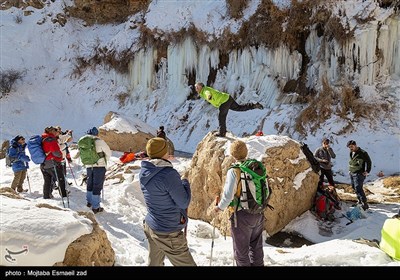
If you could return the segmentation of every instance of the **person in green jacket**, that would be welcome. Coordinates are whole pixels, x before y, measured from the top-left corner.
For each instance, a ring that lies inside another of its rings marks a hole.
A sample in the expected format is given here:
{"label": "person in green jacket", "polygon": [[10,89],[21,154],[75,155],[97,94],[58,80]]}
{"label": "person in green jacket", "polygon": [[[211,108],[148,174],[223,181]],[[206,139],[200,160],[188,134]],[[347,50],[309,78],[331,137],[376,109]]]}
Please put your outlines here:
{"label": "person in green jacket", "polygon": [[352,186],[357,196],[358,200],[358,204],[361,204],[363,209],[365,210],[369,208],[366,196],[363,189],[363,184],[366,177],[371,171],[372,162],[367,152],[356,145],[356,141],[351,140],[347,142],[347,146],[350,150],[349,171]]}
{"label": "person in green jacket", "polygon": [[219,108],[219,114],[218,118],[219,122],[219,134],[216,136],[225,137],[226,131],[226,121],[227,115],[229,110],[240,111],[245,111],[253,109],[263,109],[263,106],[259,103],[249,103],[240,105],[227,93],[222,92],[210,87],[205,86],[202,82],[197,82],[195,85],[196,92],[200,95],[200,97],[207,101],[212,105],[217,108]]}

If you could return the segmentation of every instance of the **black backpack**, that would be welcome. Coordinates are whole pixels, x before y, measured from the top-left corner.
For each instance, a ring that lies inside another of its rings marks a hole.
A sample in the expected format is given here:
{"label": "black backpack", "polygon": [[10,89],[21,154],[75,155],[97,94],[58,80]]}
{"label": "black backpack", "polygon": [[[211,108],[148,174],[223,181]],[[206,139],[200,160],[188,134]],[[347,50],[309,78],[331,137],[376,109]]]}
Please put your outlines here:
{"label": "black backpack", "polygon": [[300,142],[300,146],[302,151],[306,157],[310,164],[313,171],[319,174],[320,170],[320,164],[314,156],[313,154],[306,143],[302,142]]}

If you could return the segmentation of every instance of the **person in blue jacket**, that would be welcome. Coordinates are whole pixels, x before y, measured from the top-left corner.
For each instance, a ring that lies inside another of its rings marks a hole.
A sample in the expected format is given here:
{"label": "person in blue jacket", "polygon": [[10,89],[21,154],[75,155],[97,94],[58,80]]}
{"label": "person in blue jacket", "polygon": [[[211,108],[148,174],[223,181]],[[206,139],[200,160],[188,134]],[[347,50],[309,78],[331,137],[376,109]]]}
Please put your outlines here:
{"label": "person in blue jacket", "polygon": [[168,159],[168,144],[166,140],[159,137],[149,139],[146,146],[146,152],[150,159],[149,161],[142,161],[139,177],[140,184],[144,197],[148,212],[144,221],[144,232],[148,241],[149,250],[148,263],[149,266],[163,266],[165,257],[175,266],[197,266],[189,250],[186,237],[184,230],[187,225],[188,218],[187,211],[191,198],[191,194],[190,185],[187,179],[182,179],[177,170],[173,168],[172,164]]}
{"label": "person in blue jacket", "polygon": [[14,173],[14,178],[12,182],[11,187],[14,191],[22,192],[26,192],[28,190],[23,188],[23,184],[25,179],[27,175],[27,170],[29,167],[28,163],[30,160],[29,156],[26,155],[25,152],[26,145],[24,136],[18,135],[10,141],[10,147],[8,151],[9,156],[12,160],[12,169]]}

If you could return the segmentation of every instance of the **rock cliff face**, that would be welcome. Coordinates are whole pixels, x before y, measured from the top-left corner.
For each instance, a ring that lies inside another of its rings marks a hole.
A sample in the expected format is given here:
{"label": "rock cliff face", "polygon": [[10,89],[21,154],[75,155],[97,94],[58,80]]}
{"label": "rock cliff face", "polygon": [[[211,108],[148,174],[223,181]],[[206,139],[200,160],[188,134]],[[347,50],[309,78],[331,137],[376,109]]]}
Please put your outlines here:
{"label": "rock cliff face", "polygon": [[32,7],[38,9],[42,9],[48,0],[1,0],[0,3],[0,9],[8,9],[11,7],[22,8],[24,9],[28,7]]}
{"label": "rock cliff face", "polygon": [[[253,136],[240,139],[247,143],[249,151],[249,158],[260,158],[266,168],[269,179],[269,183],[272,188],[272,194],[269,204],[273,206],[274,210],[267,208],[264,214],[266,218],[265,228],[268,234],[272,235],[280,231],[292,220],[311,208],[313,200],[317,187],[318,175],[311,170],[310,165],[301,150],[299,143],[285,136],[272,135],[259,137]],[[213,218],[210,211],[214,204],[216,196],[222,193],[227,171],[234,160],[229,154],[229,145],[236,139],[232,138],[217,138],[210,132],[198,145],[190,167],[186,174],[191,184],[192,198],[189,208],[189,216],[194,219],[199,219],[211,222]],[[223,233],[230,234],[229,210],[225,210],[224,212],[216,216],[213,222]],[[263,153],[259,154],[260,149]]]}
{"label": "rock cliff face", "polygon": [[126,17],[133,14],[138,12],[146,7],[149,1],[147,0],[108,0],[104,1],[92,0],[75,0],[75,7],[70,8],[69,11],[70,15],[85,20],[89,24],[95,24],[93,23],[103,24],[115,22],[120,22],[124,21]]}

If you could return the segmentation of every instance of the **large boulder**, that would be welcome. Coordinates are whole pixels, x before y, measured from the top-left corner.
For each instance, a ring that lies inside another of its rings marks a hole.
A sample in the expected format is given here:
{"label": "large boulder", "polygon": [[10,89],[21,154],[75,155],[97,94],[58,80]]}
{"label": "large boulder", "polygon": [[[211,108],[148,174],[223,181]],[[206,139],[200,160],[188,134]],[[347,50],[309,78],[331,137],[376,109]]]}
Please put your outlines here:
{"label": "large boulder", "polygon": [[[99,127],[99,135],[109,146],[111,150],[123,152],[127,152],[129,151],[134,152],[145,151],[147,141],[151,138],[156,137],[157,130],[154,127],[150,126],[139,119],[131,117],[115,112],[109,112],[104,119],[104,124]],[[171,140],[167,139],[170,148],[169,152],[172,156],[174,153],[174,146]]]}
{"label": "large boulder", "polygon": [[[272,189],[272,194],[269,204],[273,206],[274,210],[267,208],[264,213],[266,218],[265,229],[270,236],[280,231],[292,220],[311,208],[318,184],[318,175],[312,171],[309,163],[300,148],[300,144],[286,136],[252,136],[240,139],[247,143],[250,158],[254,158],[262,161],[267,171],[269,183]],[[221,138],[209,133],[198,145],[190,166],[186,173],[191,184],[192,198],[188,211],[189,217],[210,222],[214,218],[213,224],[219,228],[221,232],[230,235],[229,211],[227,210],[215,216],[210,215],[210,210],[214,205],[216,196],[222,194],[227,170],[235,160],[229,154],[229,146],[236,138]]]}
{"label": "large boulder", "polygon": [[[17,252],[22,249],[26,250],[26,254],[20,254],[15,257],[10,254],[4,258],[0,259],[0,265],[39,266],[112,266],[115,262],[115,253],[105,231],[98,224],[93,212],[78,212],[45,203],[38,203],[20,195],[9,187],[0,188],[0,193],[2,220],[2,227],[0,248],[2,252],[10,251]],[[19,215],[15,216],[17,210]]]}
{"label": "large boulder", "polygon": [[66,251],[64,260],[55,264],[57,266],[113,266],[115,262],[115,253],[105,231],[100,227],[92,212],[78,212],[79,214],[84,216],[91,220],[93,224],[93,231],[89,234],[81,236],[69,245]]}

